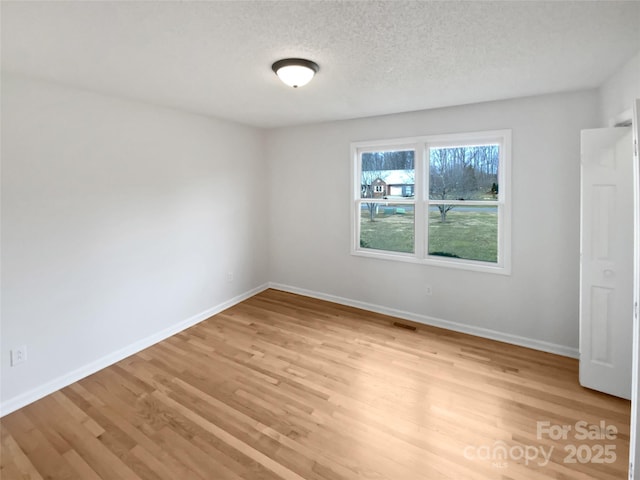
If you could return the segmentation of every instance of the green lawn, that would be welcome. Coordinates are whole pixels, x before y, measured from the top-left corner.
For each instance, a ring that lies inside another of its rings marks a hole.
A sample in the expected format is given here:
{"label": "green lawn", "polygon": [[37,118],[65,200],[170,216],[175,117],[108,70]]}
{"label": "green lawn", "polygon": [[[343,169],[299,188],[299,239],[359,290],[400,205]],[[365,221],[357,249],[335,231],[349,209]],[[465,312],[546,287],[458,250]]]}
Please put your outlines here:
{"label": "green lawn", "polygon": [[493,212],[457,212],[453,209],[447,213],[447,222],[441,223],[439,212],[429,212],[429,255],[453,256],[465,259],[492,262],[497,262],[497,214]]}
{"label": "green lawn", "polygon": [[414,213],[394,214],[395,208],[389,207],[381,207],[375,221],[371,222],[369,218],[369,212],[364,209],[361,215],[361,246],[368,248],[398,252],[414,253]]}
{"label": "green lawn", "polygon": [[[494,208],[487,208],[487,211],[475,211],[469,212],[452,210],[448,212],[446,222],[442,224],[438,211],[429,213],[429,254],[437,256],[459,257],[465,259],[493,262],[497,262],[497,215]],[[381,210],[374,223],[370,221],[368,211],[363,211],[361,217],[361,246],[369,248],[399,252],[414,253],[414,217],[412,213],[398,214],[392,214],[393,209]]]}

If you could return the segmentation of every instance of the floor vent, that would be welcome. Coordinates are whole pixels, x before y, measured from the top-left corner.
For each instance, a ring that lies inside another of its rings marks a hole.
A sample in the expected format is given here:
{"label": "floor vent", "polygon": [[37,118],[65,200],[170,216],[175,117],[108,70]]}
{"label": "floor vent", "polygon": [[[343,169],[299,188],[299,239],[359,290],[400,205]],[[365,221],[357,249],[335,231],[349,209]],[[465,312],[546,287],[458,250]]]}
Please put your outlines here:
{"label": "floor vent", "polygon": [[409,330],[414,331],[416,331],[416,327],[414,326],[398,322],[394,322],[393,325],[393,326]]}

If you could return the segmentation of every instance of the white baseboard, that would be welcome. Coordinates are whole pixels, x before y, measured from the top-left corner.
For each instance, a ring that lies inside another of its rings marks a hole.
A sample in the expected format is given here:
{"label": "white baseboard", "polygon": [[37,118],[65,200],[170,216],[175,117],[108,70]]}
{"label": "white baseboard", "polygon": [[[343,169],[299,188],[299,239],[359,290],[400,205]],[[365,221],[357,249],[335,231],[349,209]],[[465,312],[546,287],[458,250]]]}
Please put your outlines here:
{"label": "white baseboard", "polygon": [[414,313],[332,295],[277,283],[269,282],[269,288],[297,294],[328,301],[339,304],[400,318],[427,325],[494,340],[573,358],[579,358],[579,350],[575,348],[548,342],[510,334],[484,328],[462,324],[424,315]]}
{"label": "white baseboard", "polygon": [[140,340],[48,382],[40,386],[2,402],[0,406],[0,417],[4,416],[75,382],[124,359],[196,324],[263,291],[268,288],[268,283],[260,286],[243,293],[231,299],[206,310],[168,328]]}

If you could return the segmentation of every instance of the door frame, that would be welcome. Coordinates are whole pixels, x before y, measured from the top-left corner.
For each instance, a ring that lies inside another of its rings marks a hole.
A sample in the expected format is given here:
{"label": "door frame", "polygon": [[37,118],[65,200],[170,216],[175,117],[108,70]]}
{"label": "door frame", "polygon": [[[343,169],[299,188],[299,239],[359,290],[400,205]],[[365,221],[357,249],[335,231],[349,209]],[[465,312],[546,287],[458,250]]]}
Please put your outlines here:
{"label": "door frame", "polygon": [[634,289],[633,341],[632,388],[630,432],[629,469],[629,480],[637,476],[633,474],[640,464],[640,453],[638,448],[640,441],[640,329],[639,319],[640,287],[640,150],[640,99],[636,99],[633,106],[632,125],[632,131],[634,142],[633,171],[634,205]]}

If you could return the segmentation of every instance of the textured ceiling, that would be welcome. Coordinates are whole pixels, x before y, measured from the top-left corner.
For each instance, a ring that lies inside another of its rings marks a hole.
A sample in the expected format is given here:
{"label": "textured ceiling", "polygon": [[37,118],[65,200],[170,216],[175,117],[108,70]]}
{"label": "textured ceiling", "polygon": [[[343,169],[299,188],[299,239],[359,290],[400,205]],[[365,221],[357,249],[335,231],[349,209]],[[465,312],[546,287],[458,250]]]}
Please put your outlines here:
{"label": "textured ceiling", "polygon": [[[398,1],[324,2],[238,1],[212,2],[2,2],[2,70],[42,78],[83,88],[150,102],[263,127],[270,127],[408,111],[553,92],[597,87],[640,49],[640,2],[410,2]],[[295,90],[283,85],[269,68],[275,60],[296,55],[317,61],[321,71],[308,86]]]}

